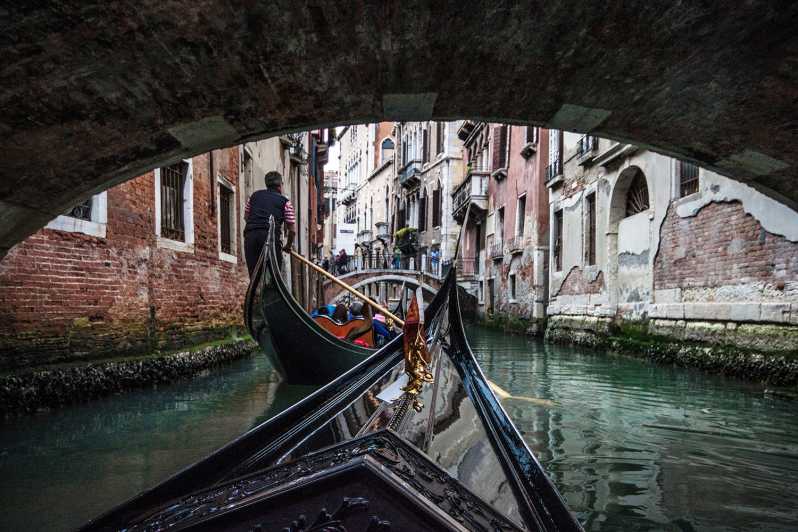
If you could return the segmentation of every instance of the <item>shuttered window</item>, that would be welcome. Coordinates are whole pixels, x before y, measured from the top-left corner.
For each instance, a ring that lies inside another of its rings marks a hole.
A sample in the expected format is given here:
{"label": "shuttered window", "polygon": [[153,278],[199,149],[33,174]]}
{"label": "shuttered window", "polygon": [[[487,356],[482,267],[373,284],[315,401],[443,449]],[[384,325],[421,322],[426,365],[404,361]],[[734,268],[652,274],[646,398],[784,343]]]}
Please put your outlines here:
{"label": "shuttered window", "polygon": [[554,225],[553,250],[555,271],[562,271],[563,230],[563,210],[559,210],[554,213]]}
{"label": "shuttered window", "polygon": [[508,131],[509,129],[507,125],[502,125],[499,130],[499,142],[498,147],[499,151],[498,164],[498,168],[506,168],[507,164],[508,138]]}
{"label": "shuttered window", "polygon": [[433,218],[432,223],[433,227],[437,227],[441,226],[442,197],[441,195],[440,184],[433,192]]}

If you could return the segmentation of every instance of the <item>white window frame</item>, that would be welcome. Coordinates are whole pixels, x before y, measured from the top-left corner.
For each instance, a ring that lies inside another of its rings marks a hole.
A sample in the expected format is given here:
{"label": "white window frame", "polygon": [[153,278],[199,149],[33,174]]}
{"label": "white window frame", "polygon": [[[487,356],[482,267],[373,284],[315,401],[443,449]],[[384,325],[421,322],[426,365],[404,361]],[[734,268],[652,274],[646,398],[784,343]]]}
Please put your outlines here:
{"label": "white window frame", "polygon": [[185,230],[185,242],[174,240],[161,236],[161,168],[154,169],[155,207],[155,224],[156,246],[160,248],[170,249],[175,251],[189,253],[194,253],[194,203],[193,170],[192,159],[183,159],[182,161],[187,163],[187,173],[185,182],[183,195],[184,201],[183,209]]}
{"label": "white window frame", "polygon": [[[236,188],[231,182],[221,175],[217,175],[216,207],[217,217],[217,241],[218,255],[220,260],[235,264],[239,263],[237,255],[238,251],[237,227],[238,223],[237,213]],[[225,187],[233,194],[233,198],[231,202],[232,212],[230,213],[231,217],[231,233],[230,237],[231,243],[231,253],[222,252],[221,247],[221,212],[220,208],[221,202],[221,194],[217,193],[219,185]]]}
{"label": "white window frame", "polygon": [[101,238],[106,238],[107,232],[107,190],[92,196],[91,221],[76,218],[66,215],[60,215],[47,224],[46,228],[56,230],[67,232],[80,233]]}

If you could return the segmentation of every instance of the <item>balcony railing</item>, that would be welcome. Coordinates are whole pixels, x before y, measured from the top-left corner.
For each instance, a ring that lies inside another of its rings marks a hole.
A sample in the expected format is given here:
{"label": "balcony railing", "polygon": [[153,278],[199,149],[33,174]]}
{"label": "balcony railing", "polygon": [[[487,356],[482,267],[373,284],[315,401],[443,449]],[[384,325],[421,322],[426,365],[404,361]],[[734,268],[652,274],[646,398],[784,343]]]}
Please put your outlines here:
{"label": "balcony railing", "polygon": [[376,238],[386,240],[389,238],[388,228],[388,224],[385,222],[375,222],[376,232]]}
{"label": "balcony railing", "polygon": [[576,155],[579,163],[583,165],[592,161],[595,153],[598,147],[598,138],[590,135],[586,135],[578,140]]}
{"label": "balcony railing", "polygon": [[547,166],[546,171],[546,182],[551,181],[562,174],[562,164],[561,160],[555,160]]}
{"label": "balcony railing", "polygon": [[400,185],[408,187],[420,183],[420,178],[418,174],[421,172],[423,162],[419,159],[414,159],[407,162],[400,170],[398,176]]}
{"label": "balcony railing", "polygon": [[487,207],[488,184],[489,176],[488,171],[477,171],[471,170],[464,181],[458,187],[452,195],[453,199],[453,217],[462,222],[469,204],[473,203],[475,208],[483,210]]}
{"label": "balcony railing", "polygon": [[371,242],[372,240],[372,231],[370,230],[361,230],[357,235],[357,239],[360,244],[367,244]]}
{"label": "balcony railing", "polygon": [[496,241],[491,244],[489,248],[489,254],[490,258],[495,260],[498,259],[503,258],[504,254],[503,243],[502,241]]}
{"label": "balcony railing", "polygon": [[467,258],[459,258],[456,260],[457,274],[458,278],[470,278],[479,274],[478,259],[466,257]]}
{"label": "balcony railing", "polygon": [[507,240],[507,246],[506,244],[507,251],[513,254],[522,253],[524,246],[524,238],[520,236],[516,236]]}

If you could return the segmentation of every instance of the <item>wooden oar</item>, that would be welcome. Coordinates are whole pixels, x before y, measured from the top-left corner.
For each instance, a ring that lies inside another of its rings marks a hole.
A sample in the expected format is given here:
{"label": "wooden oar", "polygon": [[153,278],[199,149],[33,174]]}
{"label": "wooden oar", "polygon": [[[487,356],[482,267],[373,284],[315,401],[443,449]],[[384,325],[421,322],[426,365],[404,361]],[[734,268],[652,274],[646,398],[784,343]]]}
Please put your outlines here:
{"label": "wooden oar", "polygon": [[391,319],[401,327],[404,327],[404,320],[400,319],[388,310],[354,288],[340,280],[322,268],[305,258],[291,249],[290,254],[316,271],[328,278],[335,283],[349,292],[355,295]]}

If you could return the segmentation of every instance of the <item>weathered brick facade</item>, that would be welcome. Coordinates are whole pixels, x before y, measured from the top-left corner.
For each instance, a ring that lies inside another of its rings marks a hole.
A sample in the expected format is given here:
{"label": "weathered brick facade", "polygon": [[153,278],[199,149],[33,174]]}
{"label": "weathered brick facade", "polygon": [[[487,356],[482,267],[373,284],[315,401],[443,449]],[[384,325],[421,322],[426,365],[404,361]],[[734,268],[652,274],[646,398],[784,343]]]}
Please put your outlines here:
{"label": "weathered brick facade", "polygon": [[769,298],[776,300],[781,296],[798,301],[798,244],[766,231],[754,217],[744,211],[741,202],[713,203],[701,209],[695,216],[683,218],[677,215],[672,205],[661,229],[659,251],[654,264],[654,289],[680,289],[684,292],[697,288],[729,286],[756,283]]}
{"label": "weathered brick facade", "polygon": [[[123,355],[177,347],[226,335],[231,328],[241,326],[243,297],[248,280],[241,250],[237,250],[237,263],[221,259],[219,244],[218,184],[215,176],[211,178],[210,157],[206,154],[192,158],[194,244],[191,251],[178,251],[158,245],[155,228],[155,178],[153,171],[107,191],[107,230],[105,238],[51,229],[41,230],[14,248],[0,263],[0,367],[11,367],[43,362],[107,355]],[[214,151],[215,174],[223,177],[238,190],[239,161],[238,148]],[[233,234],[241,234],[236,213]]]}

